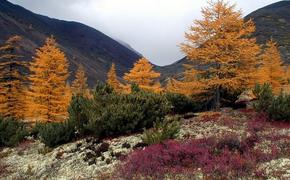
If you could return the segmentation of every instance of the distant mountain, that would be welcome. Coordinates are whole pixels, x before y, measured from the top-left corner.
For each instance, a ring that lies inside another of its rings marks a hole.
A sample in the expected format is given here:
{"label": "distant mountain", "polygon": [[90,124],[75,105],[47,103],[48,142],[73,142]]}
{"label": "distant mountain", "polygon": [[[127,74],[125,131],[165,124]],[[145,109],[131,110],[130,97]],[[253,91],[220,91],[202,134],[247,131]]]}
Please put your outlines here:
{"label": "distant mountain", "polygon": [[114,39],[121,44],[126,47],[140,56],[144,56],[132,47],[132,46],[125,42],[121,40],[117,39]]}
{"label": "distant mountain", "polygon": [[[83,64],[87,73],[89,83],[91,86],[98,80],[104,81],[106,78],[106,74],[112,63],[116,64],[118,75],[120,76],[125,72],[129,70],[140,56],[140,54],[116,41],[99,31],[95,29],[80,23],[59,20],[36,14],[29,11],[20,6],[11,3],[5,0],[0,0],[0,43],[2,43],[9,37],[13,35],[21,35],[24,39],[23,48],[24,48],[23,52],[27,60],[31,60],[36,48],[43,44],[47,36],[54,35],[60,47],[66,54],[70,63],[70,71],[74,72],[79,63]],[[71,73],[71,79],[74,73]]]}
{"label": "distant mountain", "polygon": [[284,61],[290,65],[290,1],[288,0],[286,1],[281,1],[267,6],[263,8],[256,10],[244,18],[247,19],[253,18],[256,25],[256,32],[254,35],[256,36],[259,43],[264,43],[271,38],[277,42],[279,46],[280,51]]}
{"label": "distant mountain", "polygon": [[[253,34],[257,39],[258,43],[262,44],[271,39],[271,38],[277,42],[283,59],[285,63],[290,65],[290,0],[286,1],[282,1],[278,2],[257,10],[253,12],[245,17],[246,20],[252,18],[256,25],[256,33]],[[159,70],[162,74],[161,80],[163,80],[169,77],[180,74],[184,71],[183,66],[188,60],[184,58],[170,65],[162,67],[156,67],[156,70]]]}
{"label": "distant mountain", "polygon": [[186,57],[179,60],[172,64],[164,66],[156,66],[155,65],[154,70],[161,73],[161,77],[160,80],[164,85],[164,83],[167,79],[171,77],[175,78],[182,77],[182,74],[184,70],[184,66],[183,65],[190,61],[187,60]]}

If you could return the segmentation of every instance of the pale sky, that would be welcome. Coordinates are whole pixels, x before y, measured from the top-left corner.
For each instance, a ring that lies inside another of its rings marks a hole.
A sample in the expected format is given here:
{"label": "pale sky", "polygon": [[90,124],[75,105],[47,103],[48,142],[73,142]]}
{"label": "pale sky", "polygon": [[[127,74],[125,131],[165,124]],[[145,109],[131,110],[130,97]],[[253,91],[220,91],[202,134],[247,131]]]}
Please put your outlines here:
{"label": "pale sky", "polygon": [[[184,32],[188,30],[194,19],[200,18],[200,9],[206,5],[207,0],[8,0],[11,2],[22,6],[36,13],[59,19],[80,22],[90,26],[106,34],[115,39],[121,40],[129,44],[135,49],[149,59],[153,63],[159,65],[165,65],[170,64],[184,57],[178,46],[180,43],[184,42]],[[244,15],[269,4],[280,1],[278,0],[230,0],[231,3],[236,3],[238,9],[242,9]]]}

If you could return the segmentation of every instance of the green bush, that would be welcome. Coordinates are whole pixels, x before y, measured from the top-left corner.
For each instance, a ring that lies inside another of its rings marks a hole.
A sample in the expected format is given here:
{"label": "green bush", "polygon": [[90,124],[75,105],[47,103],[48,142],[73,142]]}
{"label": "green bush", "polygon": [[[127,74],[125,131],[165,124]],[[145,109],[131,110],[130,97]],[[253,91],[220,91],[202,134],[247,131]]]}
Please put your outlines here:
{"label": "green bush", "polygon": [[39,134],[41,127],[45,124],[43,123],[36,122],[34,126],[32,126],[29,132],[30,136],[31,136],[35,138],[36,138],[40,135]]}
{"label": "green bush", "polygon": [[85,110],[90,107],[90,100],[80,96],[73,96],[70,105],[68,109],[69,115],[69,122],[74,126],[76,133],[77,131],[80,135],[84,135],[86,134],[86,130],[84,126],[84,125],[88,123],[88,119],[89,119],[88,115]]}
{"label": "green bush", "polygon": [[275,120],[290,121],[290,95],[285,95],[287,94],[280,93],[280,94],[278,97],[274,98],[270,106],[269,105],[268,113],[271,119]]}
{"label": "green bush", "polygon": [[180,130],[180,118],[176,116],[174,117],[166,118],[164,121],[158,122],[155,123],[153,128],[144,131],[142,138],[143,142],[144,143],[149,145],[153,144],[157,144],[169,139],[175,139]]}
{"label": "green bush", "polygon": [[[141,90],[137,90],[130,94],[119,94],[114,92],[108,85],[104,84],[98,83],[94,91],[94,98],[89,100],[88,101],[86,106],[76,106],[73,104],[71,106],[70,119],[76,119],[75,117],[81,116],[85,121],[82,120],[84,131],[89,132],[93,134],[98,137],[103,137],[122,134],[135,132],[140,131],[144,128],[148,128],[152,127],[154,122],[158,121],[163,120],[168,113],[170,108],[168,102],[164,96],[149,92],[145,92]],[[73,103],[78,104],[74,100]],[[139,89],[136,86],[135,89]]]}
{"label": "green bush", "polygon": [[190,98],[184,95],[180,94],[170,93],[166,93],[168,94],[165,94],[166,99],[168,100],[171,106],[171,113],[176,114],[183,114],[191,112],[194,112],[200,109],[200,106],[191,99],[193,98]]}
{"label": "green bush", "polygon": [[70,141],[74,138],[74,126],[70,123],[68,121],[66,122],[58,122],[43,124],[41,126],[40,125],[38,130],[39,132],[39,137],[42,142],[47,146],[49,147],[53,147],[66,143]]}
{"label": "green bush", "polygon": [[28,135],[28,133],[27,131],[24,123],[11,118],[8,118],[4,119],[0,117],[0,146],[14,146],[20,143],[24,138],[24,137]]}
{"label": "green bush", "polygon": [[286,95],[282,91],[279,96],[275,97],[273,94],[271,86],[269,84],[265,84],[263,85],[256,85],[254,92],[258,99],[256,103],[254,103],[254,108],[259,112],[263,112],[267,113],[272,120],[276,120],[289,121],[290,119],[290,95]]}
{"label": "green bush", "polygon": [[253,92],[257,98],[258,100],[254,103],[254,107],[256,111],[261,112],[268,112],[268,110],[270,106],[273,101],[274,97],[270,84],[266,84],[262,85],[257,84],[254,89]]}

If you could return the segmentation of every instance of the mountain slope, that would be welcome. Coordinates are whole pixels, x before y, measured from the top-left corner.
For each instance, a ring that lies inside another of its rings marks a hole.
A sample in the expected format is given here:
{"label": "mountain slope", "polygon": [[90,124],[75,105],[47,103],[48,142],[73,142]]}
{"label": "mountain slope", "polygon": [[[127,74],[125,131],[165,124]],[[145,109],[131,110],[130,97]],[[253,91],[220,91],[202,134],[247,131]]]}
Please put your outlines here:
{"label": "mountain slope", "polygon": [[[3,43],[10,35],[19,35],[24,37],[23,50],[26,60],[31,60],[36,48],[43,44],[45,38],[51,35],[55,36],[60,47],[66,54],[70,62],[70,71],[73,72],[76,70],[78,64],[82,63],[86,70],[89,83],[92,87],[96,80],[104,81],[106,78],[106,74],[112,63],[116,64],[118,75],[121,75],[133,66],[134,62],[140,57],[140,55],[102,33],[90,27],[80,23],[64,21],[55,19],[33,13],[17,5],[15,5],[5,0],[0,0],[0,43]],[[71,73],[72,76],[75,73]]]}
{"label": "mountain slope", "polygon": [[[256,25],[256,33],[253,35],[257,38],[257,42],[261,44],[265,43],[267,40],[274,39],[278,43],[280,52],[284,62],[290,65],[290,0],[286,1],[282,1],[278,2],[257,10],[250,14],[245,17],[246,20],[252,18]],[[156,70],[159,70],[163,74],[161,78],[163,80],[167,78],[168,76],[172,76],[176,74],[179,74],[183,72],[183,65],[187,62],[186,58],[184,58],[170,65],[162,67],[156,67]]]}
{"label": "mountain slope", "polygon": [[272,4],[260,9],[253,12],[244,18],[248,19],[252,18],[256,25],[256,32],[254,35],[256,36],[259,43],[264,43],[271,38],[277,42],[279,46],[280,51],[284,61],[290,65],[290,1],[288,0],[286,1],[282,1]]}

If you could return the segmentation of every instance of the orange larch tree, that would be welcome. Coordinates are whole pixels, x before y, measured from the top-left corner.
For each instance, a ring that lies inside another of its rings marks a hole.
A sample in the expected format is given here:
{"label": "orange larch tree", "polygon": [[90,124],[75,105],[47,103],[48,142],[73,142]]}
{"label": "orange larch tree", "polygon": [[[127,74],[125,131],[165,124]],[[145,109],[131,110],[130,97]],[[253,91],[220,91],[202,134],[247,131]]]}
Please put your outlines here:
{"label": "orange larch tree", "polygon": [[258,78],[259,76],[258,82],[262,84],[267,83],[268,83],[272,86],[273,90],[276,94],[280,92],[282,88],[282,85],[287,83],[287,78],[284,76],[285,72],[285,67],[283,67],[283,62],[280,55],[279,51],[275,42],[271,40],[267,42],[265,48],[264,52],[261,56],[261,64],[258,70]]}
{"label": "orange larch tree", "polygon": [[162,90],[160,83],[156,80],[156,79],[160,77],[160,73],[158,73],[153,70],[153,66],[150,63],[146,58],[141,58],[135,63],[133,68],[131,69],[129,73],[125,73],[124,78],[130,84],[136,84],[142,89],[154,92],[161,92]]}
{"label": "orange larch tree", "polygon": [[107,82],[106,80],[107,84],[109,84],[116,92],[120,92],[118,93],[122,92],[122,85],[118,79],[117,77],[115,64],[113,63],[107,75]]}
{"label": "orange larch tree", "polygon": [[290,66],[288,66],[286,72],[286,77],[288,81],[288,84],[290,84]]}
{"label": "orange larch tree", "polygon": [[92,95],[90,95],[90,90],[89,90],[87,82],[87,78],[85,74],[84,67],[80,64],[78,67],[78,68],[75,75],[75,79],[72,84],[72,91],[75,96],[82,96],[88,98]]}
{"label": "orange larch tree", "polygon": [[255,80],[254,72],[256,71],[257,57],[260,52],[260,48],[255,39],[250,36],[255,30],[255,26],[251,19],[245,22],[240,11],[235,11],[235,5],[231,5],[223,0],[219,0],[215,2],[210,1],[208,7],[202,9],[203,18],[200,20],[195,20],[193,25],[188,33],[185,35],[187,42],[182,44],[181,47],[182,51],[188,56],[186,57],[194,63],[191,64],[199,64],[200,68],[198,70],[192,65],[186,70],[196,69],[196,76],[198,77],[198,81],[203,84],[205,90],[214,94],[215,106],[218,110],[220,106],[220,99],[221,90],[237,90],[243,88],[247,88],[254,84]]}
{"label": "orange larch tree", "polygon": [[0,47],[0,114],[5,117],[11,117],[19,119],[23,119],[25,111],[25,84],[27,80],[24,73],[28,67],[20,54],[19,56],[20,43],[22,39],[20,36],[13,36],[6,41],[4,45]]}
{"label": "orange larch tree", "polygon": [[68,70],[68,62],[66,58],[64,53],[57,47],[57,43],[53,37],[49,37],[51,38],[47,38],[45,44],[41,48],[37,49],[36,54],[30,66],[30,70],[31,74],[29,77],[31,84],[28,94],[29,96],[28,106],[30,111],[28,113],[28,117],[32,121],[50,122],[63,121],[67,117],[68,97],[67,93],[68,91],[66,83],[69,75]]}
{"label": "orange larch tree", "polygon": [[71,102],[73,94],[72,88],[68,82],[67,81],[66,86],[64,94],[64,99],[65,103],[69,106]]}
{"label": "orange larch tree", "polygon": [[184,64],[185,72],[181,75],[183,75],[182,80],[177,80],[173,78],[169,79],[169,80],[167,83],[166,90],[169,92],[181,94],[189,96],[195,95],[199,95],[204,92],[204,85],[200,81],[198,78],[198,70],[194,69],[191,64]]}

